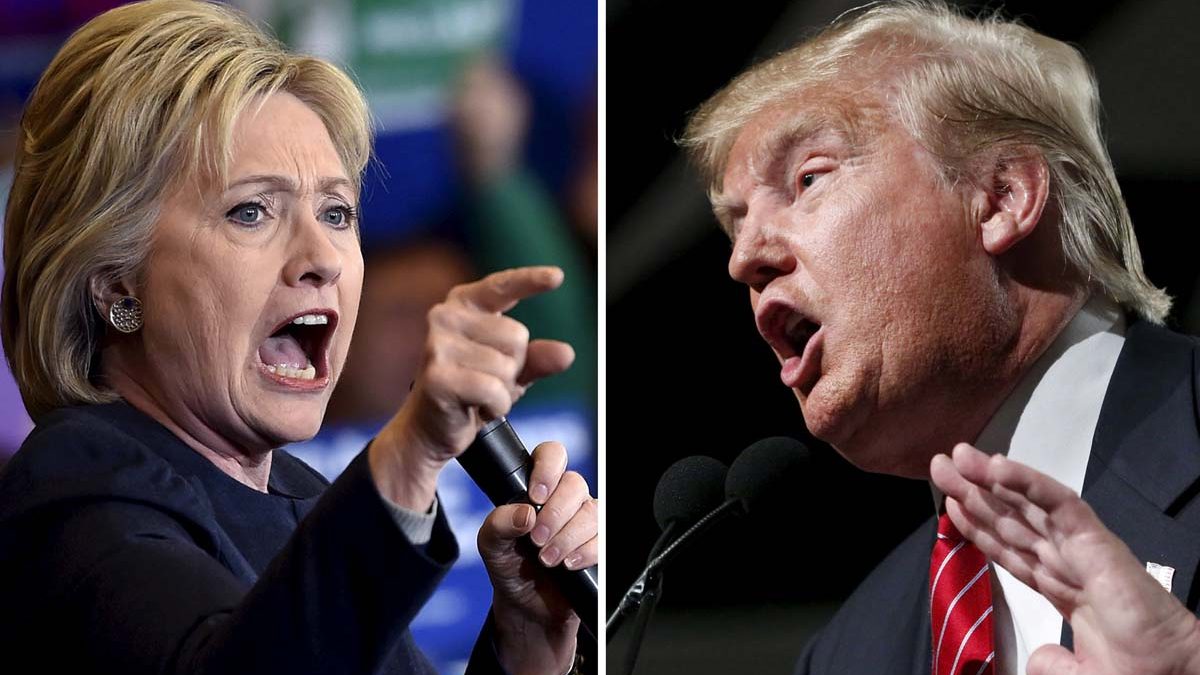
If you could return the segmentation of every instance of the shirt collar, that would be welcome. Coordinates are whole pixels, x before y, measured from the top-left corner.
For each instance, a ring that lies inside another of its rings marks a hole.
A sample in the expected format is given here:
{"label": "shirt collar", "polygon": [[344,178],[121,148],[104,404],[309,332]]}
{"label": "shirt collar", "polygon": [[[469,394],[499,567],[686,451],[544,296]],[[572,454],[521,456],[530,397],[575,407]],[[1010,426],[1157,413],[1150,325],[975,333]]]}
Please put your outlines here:
{"label": "shirt collar", "polygon": [[[1078,494],[1081,490],[1095,430],[1103,400],[1125,338],[1126,323],[1122,309],[1106,296],[1096,295],[1089,299],[1022,378],[974,442],[979,449],[990,454],[1002,453],[1047,474],[1071,488]],[[940,513],[943,496],[930,482],[936,507]]]}

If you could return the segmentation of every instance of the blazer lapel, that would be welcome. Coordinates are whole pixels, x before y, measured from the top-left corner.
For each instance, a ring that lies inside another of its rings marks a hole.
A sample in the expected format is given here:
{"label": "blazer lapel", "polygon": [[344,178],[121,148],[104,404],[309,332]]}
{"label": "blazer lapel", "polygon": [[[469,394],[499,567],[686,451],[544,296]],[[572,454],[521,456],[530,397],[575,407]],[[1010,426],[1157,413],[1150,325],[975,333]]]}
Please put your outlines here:
{"label": "blazer lapel", "polygon": [[[1187,606],[1193,607],[1193,587],[1200,560],[1200,541],[1195,524],[1176,517],[1193,496],[1200,474],[1200,432],[1197,428],[1197,367],[1193,340],[1141,321],[1130,326],[1101,410],[1082,493],[1104,524],[1127,544],[1140,561],[1175,568],[1171,592]],[[1074,644],[1070,627],[1065,621],[1061,643],[1069,648]]]}

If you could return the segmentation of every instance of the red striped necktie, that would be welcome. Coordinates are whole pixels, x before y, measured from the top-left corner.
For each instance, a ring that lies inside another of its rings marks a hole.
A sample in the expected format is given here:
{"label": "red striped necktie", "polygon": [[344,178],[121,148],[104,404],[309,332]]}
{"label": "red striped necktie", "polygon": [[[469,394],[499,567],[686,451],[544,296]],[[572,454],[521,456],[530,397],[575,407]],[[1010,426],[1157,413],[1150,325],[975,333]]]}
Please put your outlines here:
{"label": "red striped necktie", "polygon": [[980,550],[958,532],[947,515],[943,513],[939,520],[937,539],[933,548],[930,567],[930,591],[932,615],[933,675],[994,675],[994,645],[990,573],[987,560]]}

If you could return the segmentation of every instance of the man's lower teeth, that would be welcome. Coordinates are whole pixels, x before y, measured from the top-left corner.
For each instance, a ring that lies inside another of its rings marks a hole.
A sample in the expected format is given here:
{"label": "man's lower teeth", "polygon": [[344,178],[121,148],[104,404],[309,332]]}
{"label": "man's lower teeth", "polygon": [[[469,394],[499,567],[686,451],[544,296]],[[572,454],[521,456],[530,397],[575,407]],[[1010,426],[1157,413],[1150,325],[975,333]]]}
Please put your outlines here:
{"label": "man's lower teeth", "polygon": [[268,371],[279,376],[296,379],[311,380],[315,379],[316,371],[314,366],[310,364],[307,368],[299,369],[286,365],[270,365],[266,366]]}

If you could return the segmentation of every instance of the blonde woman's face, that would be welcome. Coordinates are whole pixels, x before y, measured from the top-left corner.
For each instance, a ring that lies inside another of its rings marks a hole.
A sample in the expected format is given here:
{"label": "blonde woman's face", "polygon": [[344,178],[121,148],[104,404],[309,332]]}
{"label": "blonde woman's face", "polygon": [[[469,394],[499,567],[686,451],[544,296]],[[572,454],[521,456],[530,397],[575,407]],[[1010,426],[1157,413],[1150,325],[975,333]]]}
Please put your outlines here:
{"label": "blonde woman's face", "polygon": [[356,228],[357,196],[321,119],[292,94],[279,93],[249,107],[237,122],[227,184],[186,182],[164,205],[139,293],[146,309],[137,379],[150,398],[192,436],[209,447],[251,450],[309,438],[317,432],[333,387],[343,366],[357,315],[364,268]]}

